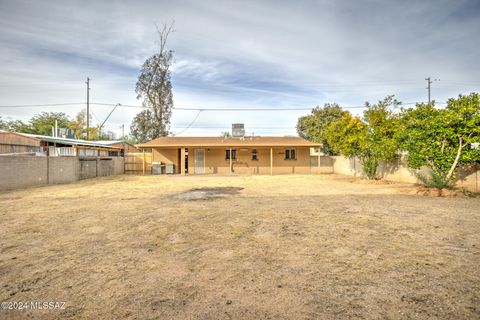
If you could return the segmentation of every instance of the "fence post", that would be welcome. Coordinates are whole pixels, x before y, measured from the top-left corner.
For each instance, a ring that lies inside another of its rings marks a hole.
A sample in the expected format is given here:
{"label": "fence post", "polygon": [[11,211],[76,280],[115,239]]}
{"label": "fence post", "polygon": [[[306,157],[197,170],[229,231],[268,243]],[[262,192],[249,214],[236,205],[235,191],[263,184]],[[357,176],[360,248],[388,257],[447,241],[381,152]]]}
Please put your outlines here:
{"label": "fence post", "polygon": [[143,154],[142,169],[143,175],[145,175],[145,149],[143,149]]}

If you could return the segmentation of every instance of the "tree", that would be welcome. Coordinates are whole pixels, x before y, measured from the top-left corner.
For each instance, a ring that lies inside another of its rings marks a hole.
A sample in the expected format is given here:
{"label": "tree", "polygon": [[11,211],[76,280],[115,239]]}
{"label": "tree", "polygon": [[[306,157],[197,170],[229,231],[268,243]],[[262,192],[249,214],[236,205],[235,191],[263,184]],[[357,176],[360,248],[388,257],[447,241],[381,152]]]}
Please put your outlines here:
{"label": "tree", "polygon": [[[85,108],[78,113],[73,120],[69,120],[67,127],[73,130],[75,138],[80,139],[86,139],[87,135],[86,117],[87,117]],[[114,135],[112,132],[102,132],[100,125],[95,126],[90,126],[88,130],[89,134],[89,140],[111,140]],[[92,117],[93,116],[89,115],[90,119],[89,119],[92,124]]]}
{"label": "tree", "polygon": [[57,128],[65,128],[68,126],[69,120],[68,116],[62,112],[43,112],[33,116],[30,121],[31,132],[36,134],[45,135],[52,135],[52,128],[55,127],[55,122],[57,122]]}
{"label": "tree", "polygon": [[137,114],[132,122],[130,129],[130,133],[134,140],[138,143],[142,143],[153,139],[157,137],[157,133],[155,129],[154,118],[150,109],[146,109]]}
{"label": "tree", "polygon": [[393,160],[397,155],[397,134],[399,126],[398,116],[393,112],[400,104],[393,96],[388,96],[376,104],[365,103],[366,108],[363,119],[359,117],[353,117],[349,112],[345,112],[340,119],[331,123],[326,130],[327,141],[332,147],[335,152],[339,152],[347,157],[358,157],[363,167],[363,171],[368,179],[375,179],[378,166],[380,160],[387,161]]}
{"label": "tree", "polygon": [[298,135],[308,140],[322,144],[321,150],[324,154],[333,155],[334,151],[327,140],[326,133],[327,128],[331,123],[340,119],[345,112],[338,104],[334,103],[332,104],[326,103],[323,108],[318,106],[313,109],[312,110],[310,115],[304,116],[298,119],[296,128]]}
{"label": "tree", "polygon": [[460,95],[457,99],[448,99],[446,109],[436,109],[434,103],[430,104],[419,103],[416,107],[403,110],[402,121],[402,132],[400,139],[402,149],[408,152],[407,165],[414,169],[420,169],[423,165],[430,169],[431,177],[419,176],[426,184],[440,188],[450,187],[455,179],[456,172],[459,166],[469,164],[480,161],[480,151],[472,148],[472,143],[480,142],[480,102],[478,93],[472,93],[467,96]]}
{"label": "tree", "polygon": [[19,120],[8,120],[6,121],[1,119],[1,116],[0,119],[0,130],[10,131],[15,132],[29,133],[33,133],[31,127],[28,123],[24,123],[23,121]]}
{"label": "tree", "polygon": [[149,125],[145,132],[148,132],[148,136],[155,137],[168,135],[170,127],[170,121],[173,104],[173,100],[170,68],[173,63],[173,51],[167,49],[167,43],[168,37],[173,30],[173,22],[170,26],[164,25],[162,29],[157,28],[159,39],[159,51],[147,59],[144,63],[136,85],[137,99],[142,99],[142,104],[152,112],[142,114],[139,119],[145,120],[145,116],[152,117],[146,121],[142,121],[142,124],[134,124],[138,127]]}
{"label": "tree", "polygon": [[[87,133],[86,126],[86,119],[87,115],[85,109],[82,109],[75,117],[75,118],[68,123],[68,127],[74,131],[74,137],[78,139],[82,139],[86,138],[86,131]],[[92,137],[91,135],[92,131],[94,128],[90,128],[89,136]],[[89,118],[91,124],[91,122],[92,118],[89,114],[90,120]]]}
{"label": "tree", "polygon": [[220,137],[229,138],[231,138],[231,136],[230,132],[226,131],[222,131],[220,135]]}

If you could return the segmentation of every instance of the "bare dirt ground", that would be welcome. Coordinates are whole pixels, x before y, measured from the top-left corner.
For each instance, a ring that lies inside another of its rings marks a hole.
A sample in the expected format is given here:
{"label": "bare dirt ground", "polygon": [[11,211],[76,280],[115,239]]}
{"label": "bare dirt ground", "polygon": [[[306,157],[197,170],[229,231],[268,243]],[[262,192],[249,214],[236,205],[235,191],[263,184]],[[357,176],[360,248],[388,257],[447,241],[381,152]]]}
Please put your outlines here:
{"label": "bare dirt ground", "polygon": [[206,176],[202,177],[122,176],[99,178],[72,184],[27,189],[0,193],[0,301],[66,301],[65,310],[0,310],[0,319],[121,319],[441,319],[480,319],[480,198],[418,196],[411,185],[354,183],[352,178],[333,175],[283,176]]}

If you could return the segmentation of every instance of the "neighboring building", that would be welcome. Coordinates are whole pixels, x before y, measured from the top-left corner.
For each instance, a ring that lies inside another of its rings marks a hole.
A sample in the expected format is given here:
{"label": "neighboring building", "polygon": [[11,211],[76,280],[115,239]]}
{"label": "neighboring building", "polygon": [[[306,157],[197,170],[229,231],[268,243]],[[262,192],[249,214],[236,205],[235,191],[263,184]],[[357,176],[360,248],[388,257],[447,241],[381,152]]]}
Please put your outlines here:
{"label": "neighboring building", "polygon": [[123,151],[122,147],[111,146],[93,141],[48,136],[33,134],[0,131],[0,154],[5,155],[37,155],[60,156],[123,156]]}
{"label": "neighboring building", "polygon": [[127,142],[120,140],[105,140],[103,141],[94,141],[97,143],[105,145],[105,146],[116,147],[123,149],[125,154],[132,153],[137,153],[141,151],[133,145]]}
{"label": "neighboring building", "polygon": [[[319,148],[320,144],[310,142],[300,137],[267,137],[253,136],[251,137],[232,138],[220,137],[161,137],[136,146],[141,149],[152,149],[152,165],[158,164],[175,165],[175,173],[202,174],[229,174],[233,173],[260,174],[318,173],[320,166],[320,160],[312,161],[311,148]],[[316,157],[320,158],[320,152]]]}
{"label": "neighboring building", "polygon": [[22,134],[0,130],[0,154],[30,154],[34,155],[40,153],[44,151],[44,149],[41,145],[41,141],[35,138],[27,136]]}

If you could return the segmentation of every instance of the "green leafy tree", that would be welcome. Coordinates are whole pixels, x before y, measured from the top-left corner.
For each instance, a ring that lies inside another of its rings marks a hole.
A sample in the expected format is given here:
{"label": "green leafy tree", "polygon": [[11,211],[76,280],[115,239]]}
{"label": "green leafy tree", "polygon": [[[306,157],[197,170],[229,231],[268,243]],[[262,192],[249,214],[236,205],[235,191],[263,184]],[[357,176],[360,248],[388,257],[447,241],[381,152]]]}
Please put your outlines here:
{"label": "green leafy tree", "polygon": [[[67,127],[74,131],[74,135],[76,139],[87,139],[87,128],[86,121],[87,117],[85,108],[78,113],[73,120],[69,120]],[[113,135],[112,132],[105,132],[101,130],[100,125],[93,126],[93,125],[88,128],[89,133],[88,138],[90,140],[111,140]],[[93,116],[89,115],[90,119],[90,124],[92,124],[92,117]]]}
{"label": "green leafy tree", "polygon": [[466,96],[461,95],[456,99],[449,99],[445,109],[436,109],[433,104],[417,104],[415,108],[410,108],[403,110],[401,135],[400,140],[402,149],[408,152],[408,166],[417,170],[423,166],[429,167],[431,173],[431,177],[419,176],[425,183],[440,188],[451,187],[459,166],[473,163],[480,162],[480,151],[472,147],[472,143],[480,142],[480,102],[478,93],[472,93]]}
{"label": "green leafy tree", "polygon": [[2,120],[0,116],[0,130],[10,131],[15,132],[29,133],[33,133],[30,125],[19,120]]}
{"label": "green leafy tree", "polygon": [[167,40],[169,35],[173,30],[173,24],[168,27],[165,24],[162,29],[157,29],[159,36],[159,51],[147,59],[144,63],[136,85],[137,99],[141,99],[144,107],[149,109],[151,112],[141,114],[142,120],[146,115],[152,118],[147,121],[143,121],[142,124],[151,126],[147,131],[149,136],[156,137],[168,135],[170,127],[170,121],[173,105],[173,99],[170,68],[173,63],[173,51],[167,49]]}
{"label": "green leafy tree", "polygon": [[399,127],[399,118],[393,111],[401,104],[393,96],[389,96],[375,104],[366,103],[366,108],[363,119],[352,116],[349,112],[345,112],[340,119],[331,123],[327,128],[326,132],[327,140],[335,152],[339,152],[347,157],[358,157],[363,167],[364,173],[368,179],[372,179],[376,178],[377,169],[380,160],[386,161],[390,161],[396,158],[398,145],[397,135]]}
{"label": "green leafy tree", "polygon": [[155,125],[154,118],[150,109],[146,109],[137,114],[131,124],[130,129],[130,133],[133,139],[138,143],[142,143],[153,139],[158,137],[157,132],[155,129]]}
{"label": "green leafy tree", "polygon": [[57,128],[66,128],[69,123],[69,118],[65,113],[61,112],[43,112],[33,116],[30,120],[30,125],[32,133],[43,135],[52,135],[52,128],[55,127],[55,122],[57,122]]}
{"label": "green leafy tree", "polygon": [[311,110],[311,114],[299,118],[296,125],[297,132],[300,136],[308,140],[322,144],[321,150],[324,154],[333,155],[334,151],[328,142],[326,132],[328,127],[331,123],[340,119],[345,112],[337,103],[330,104],[326,103],[323,108],[318,106]]}
{"label": "green leafy tree", "polygon": [[[68,128],[73,129],[75,138],[80,139],[86,139],[87,134],[86,122],[87,124],[86,118],[87,120],[86,110],[84,109],[77,113],[77,114],[73,120],[69,121],[68,126]],[[89,137],[92,137],[92,132],[95,128],[90,128]],[[90,119],[89,119],[91,124],[92,122],[92,117],[93,116],[89,115]]]}

